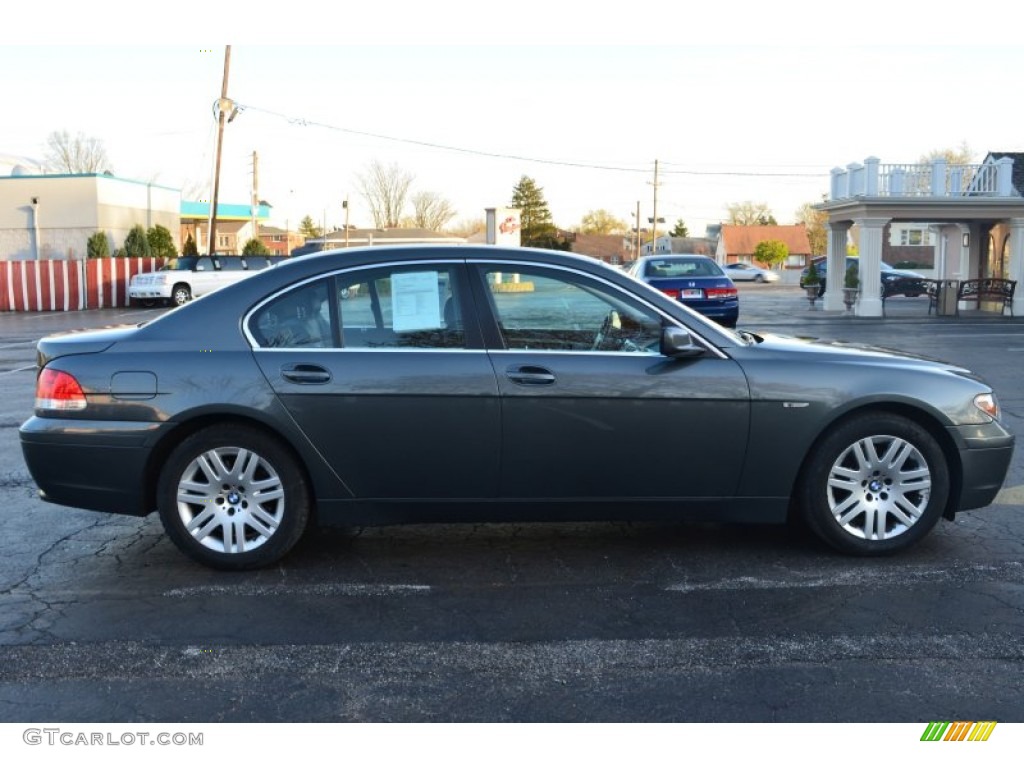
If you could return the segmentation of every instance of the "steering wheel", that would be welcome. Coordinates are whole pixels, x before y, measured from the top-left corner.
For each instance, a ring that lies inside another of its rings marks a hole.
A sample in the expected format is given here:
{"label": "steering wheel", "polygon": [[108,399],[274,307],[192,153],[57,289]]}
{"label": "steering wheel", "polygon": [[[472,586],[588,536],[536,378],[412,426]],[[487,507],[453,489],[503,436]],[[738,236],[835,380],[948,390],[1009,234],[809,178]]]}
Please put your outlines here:
{"label": "steering wheel", "polygon": [[617,310],[610,310],[605,317],[596,335],[593,343],[591,349],[593,351],[599,350],[601,346],[613,328],[621,328],[621,318]]}

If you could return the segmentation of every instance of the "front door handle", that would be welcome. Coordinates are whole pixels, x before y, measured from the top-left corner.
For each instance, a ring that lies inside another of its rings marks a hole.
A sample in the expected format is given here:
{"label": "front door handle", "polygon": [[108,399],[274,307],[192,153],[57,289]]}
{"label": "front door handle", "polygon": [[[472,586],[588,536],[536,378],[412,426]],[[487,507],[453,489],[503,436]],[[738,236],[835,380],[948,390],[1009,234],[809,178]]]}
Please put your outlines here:
{"label": "front door handle", "polygon": [[542,386],[551,385],[556,382],[556,376],[548,369],[540,366],[527,365],[523,366],[515,366],[511,367],[506,370],[506,376],[512,381],[518,384],[533,386]]}
{"label": "front door handle", "polygon": [[328,383],[332,377],[330,372],[321,366],[313,364],[300,363],[281,367],[281,374],[283,378],[294,383],[303,384],[317,384]]}

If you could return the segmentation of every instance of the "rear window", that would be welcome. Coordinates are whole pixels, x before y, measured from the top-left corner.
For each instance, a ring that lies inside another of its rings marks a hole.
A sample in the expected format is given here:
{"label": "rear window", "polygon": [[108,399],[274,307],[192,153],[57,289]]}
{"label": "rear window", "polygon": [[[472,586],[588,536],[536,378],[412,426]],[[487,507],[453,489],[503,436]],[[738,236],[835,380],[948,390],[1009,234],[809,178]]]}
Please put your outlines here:
{"label": "rear window", "polygon": [[658,278],[693,277],[716,277],[725,275],[722,270],[713,260],[702,258],[666,258],[662,259],[653,259],[647,262],[644,273],[646,277]]}

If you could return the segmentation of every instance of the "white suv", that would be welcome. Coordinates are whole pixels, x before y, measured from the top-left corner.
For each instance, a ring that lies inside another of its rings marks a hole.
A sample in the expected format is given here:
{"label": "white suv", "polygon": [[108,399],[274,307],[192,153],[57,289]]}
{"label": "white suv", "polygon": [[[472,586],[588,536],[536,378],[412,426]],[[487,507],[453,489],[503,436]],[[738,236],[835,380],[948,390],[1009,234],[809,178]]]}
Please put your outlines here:
{"label": "white suv", "polygon": [[185,304],[193,298],[209,293],[225,285],[233,283],[277,262],[280,258],[257,256],[242,257],[234,256],[211,257],[207,256],[184,256],[171,259],[157,271],[135,275],[131,278],[128,291],[129,299],[151,306],[157,302],[168,302],[178,305]]}

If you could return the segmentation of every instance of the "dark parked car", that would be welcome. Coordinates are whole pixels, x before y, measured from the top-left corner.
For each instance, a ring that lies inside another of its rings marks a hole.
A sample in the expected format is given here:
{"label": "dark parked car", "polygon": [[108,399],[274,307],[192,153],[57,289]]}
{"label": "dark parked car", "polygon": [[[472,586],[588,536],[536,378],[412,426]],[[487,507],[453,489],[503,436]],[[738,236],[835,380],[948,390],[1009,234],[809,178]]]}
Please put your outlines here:
{"label": "dark parked car", "polygon": [[[922,275],[910,270],[897,269],[882,261],[880,265],[882,285],[902,279],[902,286],[907,296],[915,296],[924,294],[927,290],[926,278]],[[820,280],[819,297],[825,293],[827,272],[828,268],[826,256],[812,260]],[[804,268],[801,273],[799,281],[800,287],[805,287],[810,268]],[[855,257],[847,257],[846,262],[847,270],[852,266],[859,266],[859,259]],[[916,286],[920,286],[920,290],[915,292]]]}
{"label": "dark parked car", "polygon": [[[43,499],[76,507],[138,516],[158,510],[167,533],[186,554],[209,566],[237,569],[268,565],[286,554],[309,524],[378,524],[413,521],[654,519],[782,522],[794,511],[824,539],[846,553],[873,555],[900,550],[923,537],[939,518],[991,503],[1004,479],[1013,445],[990,388],[962,368],[880,350],[729,331],[664,294],[592,259],[538,250],[485,247],[372,247],[289,260],[138,326],[46,337],[39,342],[35,413],[19,430],[24,454]],[[643,458],[644,472],[616,461],[624,452]]]}
{"label": "dark parked car", "polygon": [[629,270],[630,275],[650,285],[665,294],[727,327],[735,327],[738,321],[739,309],[738,291],[731,279],[714,260],[706,256],[666,254],[640,257]]}

